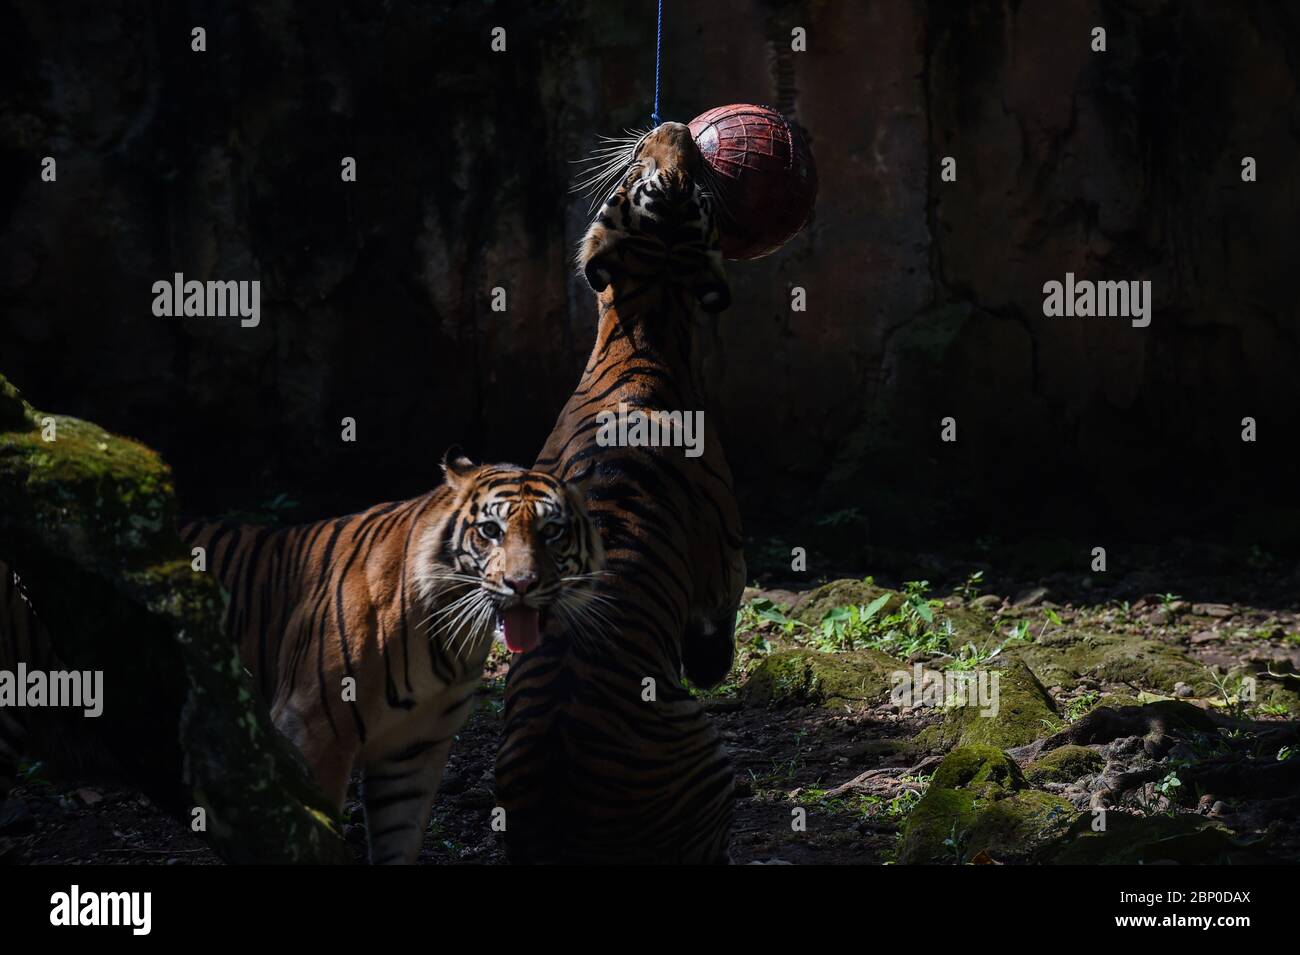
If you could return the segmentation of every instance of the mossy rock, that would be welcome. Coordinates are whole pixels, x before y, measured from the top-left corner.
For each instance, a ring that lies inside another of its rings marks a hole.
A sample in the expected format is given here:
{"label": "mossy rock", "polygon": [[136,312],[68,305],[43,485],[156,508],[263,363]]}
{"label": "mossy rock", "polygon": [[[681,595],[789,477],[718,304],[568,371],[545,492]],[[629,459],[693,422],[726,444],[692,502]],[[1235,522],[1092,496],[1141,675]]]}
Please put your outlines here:
{"label": "mossy rock", "polygon": [[817,704],[836,707],[849,703],[875,703],[889,696],[891,685],[891,674],[906,669],[903,663],[879,651],[867,650],[833,654],[804,649],[793,649],[774,652],[763,659],[750,673],[743,690],[745,701],[751,705],[767,706],[801,704]]}
{"label": "mossy rock", "polygon": [[0,559],[20,573],[42,626],[41,635],[62,668],[103,671],[107,693],[103,712],[76,742],[107,753],[152,802],[188,825],[194,807],[206,809],[207,837],[227,862],[351,862],[353,855],[298,751],[274,727],[264,701],[255,696],[241,666],[237,647],[221,627],[225,598],[213,574],[195,572],[176,528],[177,507],[169,468],[155,452],[135,441],[110,434],[92,423],[30,410],[7,382],[0,383]]}
{"label": "mossy rock", "polygon": [[811,626],[817,626],[828,612],[837,607],[848,606],[868,605],[883,595],[889,595],[889,599],[880,611],[880,616],[896,612],[902,604],[902,596],[896,592],[862,580],[842,579],[827,583],[806,594],[791,611],[791,617]]}
{"label": "mossy rock", "polygon": [[[135,441],[112,434],[94,424],[74,418],[32,411],[7,381],[0,379],[0,415],[10,427],[0,431],[0,502],[10,523],[39,529],[82,557],[84,562],[103,567],[140,569],[180,555],[175,529],[177,512],[170,469],[154,451]],[[15,400],[24,411],[15,419]],[[45,440],[47,422],[54,440]]]}
{"label": "mossy rock", "polygon": [[933,739],[944,747],[984,745],[1007,749],[1026,745],[1051,734],[1060,720],[1053,701],[1029,667],[1019,660],[1010,659],[988,670],[998,676],[996,713],[977,705],[948,706],[945,710],[943,723],[936,728]]}
{"label": "mossy rock", "polygon": [[1116,634],[1068,631],[1043,634],[1035,643],[1020,646],[1008,651],[1026,662],[1044,684],[1068,686],[1083,678],[1155,689],[1170,694],[1178,682],[1187,683],[1197,695],[1206,695],[1215,691],[1206,669],[1176,647],[1139,637]]}
{"label": "mossy rock", "polygon": [[1105,760],[1098,751],[1087,747],[1067,744],[1045,754],[1028,766],[1025,771],[1026,778],[1037,785],[1048,782],[1065,783],[1073,782],[1087,776],[1100,772],[1104,766]]}
{"label": "mossy rock", "polygon": [[1063,839],[1051,849],[1049,861],[1053,864],[1084,865],[1117,864],[1121,865],[1152,864],[1268,864],[1271,860],[1260,844],[1240,839],[1226,827],[1200,816],[1189,814],[1150,816],[1142,817],[1112,810],[1105,815],[1106,829],[1101,832],[1093,831],[1094,820],[1091,814],[1080,816],[1070,827]]}
{"label": "mossy rock", "polygon": [[22,398],[16,387],[11,384],[4,376],[0,374],[0,431],[27,431],[33,426],[32,410]]}
{"label": "mossy rock", "polygon": [[1065,830],[1076,813],[1068,802],[1050,794],[1030,789],[1015,762],[998,748],[987,746],[966,746],[953,750],[938,766],[930,787],[911,812],[903,831],[898,860],[902,864],[962,864],[983,853],[998,862],[1030,861]]}
{"label": "mossy rock", "polygon": [[932,788],[943,789],[966,788],[985,798],[996,798],[1007,793],[1018,791],[1025,788],[1026,780],[1017,763],[1003,751],[995,747],[986,745],[971,745],[955,749],[944,758],[936,769],[932,781]]}

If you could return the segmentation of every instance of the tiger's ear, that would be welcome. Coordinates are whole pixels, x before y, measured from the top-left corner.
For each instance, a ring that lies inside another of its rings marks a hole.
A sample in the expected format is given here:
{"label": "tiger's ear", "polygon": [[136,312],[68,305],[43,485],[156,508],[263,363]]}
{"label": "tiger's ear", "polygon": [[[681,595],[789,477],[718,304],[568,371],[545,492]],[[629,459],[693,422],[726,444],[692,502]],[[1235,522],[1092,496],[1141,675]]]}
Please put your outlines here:
{"label": "tiger's ear", "polygon": [[563,482],[564,491],[570,506],[579,517],[586,518],[589,514],[587,503],[587,492],[593,482],[594,474],[594,467],[577,478]]}
{"label": "tiger's ear", "polygon": [[441,462],[441,466],[448,484],[455,487],[477,467],[472,461],[461,453],[459,445],[452,445],[445,453]]}

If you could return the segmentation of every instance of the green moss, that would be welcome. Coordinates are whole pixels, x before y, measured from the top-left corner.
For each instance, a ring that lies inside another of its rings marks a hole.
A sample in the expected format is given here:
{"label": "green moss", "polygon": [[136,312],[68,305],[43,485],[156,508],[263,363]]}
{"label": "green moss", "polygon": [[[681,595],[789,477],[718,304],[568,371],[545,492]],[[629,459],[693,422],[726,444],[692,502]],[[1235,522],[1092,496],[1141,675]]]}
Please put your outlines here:
{"label": "green moss", "polygon": [[1025,779],[1016,762],[998,748],[985,745],[962,746],[948,754],[936,769],[931,786],[940,789],[970,788],[989,799],[1000,795],[1002,790],[1012,792],[1025,788]]}
{"label": "green moss", "polygon": [[1068,686],[1083,678],[1113,683],[1129,683],[1135,686],[1172,693],[1175,683],[1185,682],[1199,695],[1209,695],[1214,689],[1205,668],[1175,647],[1139,637],[1117,634],[1058,631],[1045,634],[1032,644],[1018,646],[1009,651],[1024,660],[1044,684]]}
{"label": "green moss", "polygon": [[743,688],[744,699],[751,705],[819,704],[833,706],[859,702],[876,702],[888,696],[891,688],[891,674],[906,669],[901,662],[879,651],[867,650],[833,654],[804,649],[777,651],[764,658],[751,672]]}
{"label": "green moss", "polygon": [[967,746],[952,750],[937,769],[929,790],[912,811],[905,826],[899,851],[900,864],[964,863],[983,852],[999,862],[1028,861],[1063,832],[1076,813],[1064,799],[1028,788],[1024,777],[1009,756],[992,746]]}
{"label": "green moss", "polygon": [[945,712],[943,724],[936,732],[936,739],[945,746],[987,745],[1002,748],[1013,748],[1027,744],[1051,734],[1060,722],[1054,703],[1032,671],[1020,661],[1010,659],[989,671],[998,675],[996,712],[974,705],[950,707]]}
{"label": "green moss", "polygon": [[1027,779],[1036,784],[1048,782],[1068,783],[1101,771],[1106,761],[1098,751],[1083,746],[1064,745],[1043,755],[1028,766],[1025,772]]}
{"label": "green moss", "polygon": [[1232,831],[1201,816],[1186,814],[1171,816],[1139,816],[1113,811],[1105,814],[1105,831],[1094,831],[1094,818],[1090,813],[1079,817],[1071,826],[1061,843],[1052,850],[1049,861],[1055,864],[1087,865],[1110,864],[1261,864],[1271,862],[1261,845],[1238,839]]}
{"label": "green moss", "polygon": [[[137,569],[178,555],[175,533],[176,509],[170,470],[157,454],[135,441],[110,434],[97,426],[74,418],[33,412],[35,426],[27,431],[0,431],[0,500],[13,511],[12,519],[62,537],[91,563]],[[53,423],[53,441],[45,441],[47,419]]]}

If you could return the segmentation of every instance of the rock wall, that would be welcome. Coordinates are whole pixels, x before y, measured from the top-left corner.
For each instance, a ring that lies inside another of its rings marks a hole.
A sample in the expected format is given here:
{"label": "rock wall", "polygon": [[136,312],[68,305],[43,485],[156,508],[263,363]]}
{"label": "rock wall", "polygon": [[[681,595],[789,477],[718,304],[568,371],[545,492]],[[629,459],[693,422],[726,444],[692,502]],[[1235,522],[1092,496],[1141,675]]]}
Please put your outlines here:
{"label": "rock wall", "polygon": [[[1280,548],[1300,539],[1286,496],[1298,415],[1293,228],[1300,212],[1300,125],[1295,96],[1300,14],[1266,2],[808,2],[720,1],[670,8],[665,30],[663,115],[682,120],[727,101],[765,101],[789,111],[810,133],[822,187],[813,225],[775,256],[731,267],[735,305],[718,320],[709,362],[713,401],[751,523],[797,540],[835,513],[865,537],[1107,529],[1235,533]],[[594,332],[590,296],[569,267],[587,208],[565,192],[573,167],[596,137],[647,121],[653,78],[653,2],[320,4],[282,0],[235,13],[217,2],[108,2],[76,11],[14,0],[0,15],[0,367],[35,401],[142,438],[169,457],[191,511],[252,507],[283,490],[321,514],[425,489],[449,443],[486,458],[531,460],[576,380]],[[150,285],[179,271],[188,278],[261,279],[262,324],[155,318]],[[1084,279],[1150,279],[1156,311],[1148,329],[1112,319],[1044,318],[1041,286],[1069,271]],[[957,418],[957,444],[939,442],[940,418]],[[39,181],[43,155],[58,158],[57,183]],[[358,442],[339,442],[340,418],[357,419]],[[341,157],[357,158],[358,182],[340,182]],[[791,287],[807,289],[808,312],[790,313]],[[808,52],[788,51],[794,26],[807,28]],[[191,27],[207,28],[207,53],[190,51]],[[1093,26],[1107,28],[1107,53],[1088,49]],[[1259,442],[1239,440],[1245,415],[1258,419]],[[490,52],[491,27],[506,27],[507,52]],[[1255,156],[1260,181],[1242,183],[1240,161]],[[940,181],[941,157],[957,159],[957,182]],[[507,289],[508,312],[488,308],[494,286]]]}

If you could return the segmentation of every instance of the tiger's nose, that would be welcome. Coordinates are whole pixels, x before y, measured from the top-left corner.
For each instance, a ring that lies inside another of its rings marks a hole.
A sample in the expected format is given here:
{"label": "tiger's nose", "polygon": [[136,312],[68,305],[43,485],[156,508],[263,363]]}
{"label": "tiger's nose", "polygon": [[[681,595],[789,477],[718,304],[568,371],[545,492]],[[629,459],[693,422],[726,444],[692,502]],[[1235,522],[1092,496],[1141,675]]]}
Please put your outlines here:
{"label": "tiger's nose", "polygon": [[526,593],[537,581],[537,575],[531,573],[526,575],[514,576],[508,576],[504,578],[505,583],[517,594],[522,595]]}

